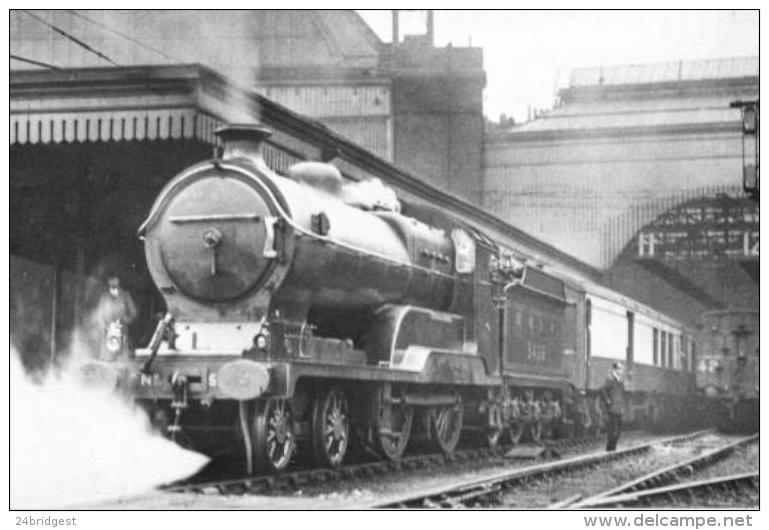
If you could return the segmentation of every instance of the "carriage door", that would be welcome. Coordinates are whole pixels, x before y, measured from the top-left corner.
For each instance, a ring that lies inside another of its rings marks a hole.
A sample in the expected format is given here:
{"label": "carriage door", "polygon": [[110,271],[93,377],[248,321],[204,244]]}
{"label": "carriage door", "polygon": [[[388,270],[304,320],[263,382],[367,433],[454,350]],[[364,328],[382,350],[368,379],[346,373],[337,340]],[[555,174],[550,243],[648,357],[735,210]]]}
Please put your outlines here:
{"label": "carriage door", "polygon": [[586,372],[585,389],[590,388],[591,382],[591,331],[592,309],[592,303],[590,298],[586,298],[585,305],[585,358]]}
{"label": "carriage door", "polygon": [[628,375],[628,379],[630,379],[634,360],[634,320],[635,320],[633,312],[627,311],[627,336],[626,359],[626,370]]}

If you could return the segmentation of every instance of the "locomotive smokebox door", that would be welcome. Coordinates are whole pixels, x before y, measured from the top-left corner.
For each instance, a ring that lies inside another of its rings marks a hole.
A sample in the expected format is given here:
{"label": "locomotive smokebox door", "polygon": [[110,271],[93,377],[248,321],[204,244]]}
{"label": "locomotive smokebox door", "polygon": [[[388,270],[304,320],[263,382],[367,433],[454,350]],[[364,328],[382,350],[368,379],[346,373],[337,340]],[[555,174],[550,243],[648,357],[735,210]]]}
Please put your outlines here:
{"label": "locomotive smokebox door", "polygon": [[277,256],[276,241],[281,235],[268,201],[259,190],[240,179],[237,174],[228,174],[213,170],[204,172],[177,194],[170,197],[168,205],[157,227],[161,259],[172,280],[182,291],[199,300],[207,302],[222,302],[236,299],[261,285],[268,276]]}

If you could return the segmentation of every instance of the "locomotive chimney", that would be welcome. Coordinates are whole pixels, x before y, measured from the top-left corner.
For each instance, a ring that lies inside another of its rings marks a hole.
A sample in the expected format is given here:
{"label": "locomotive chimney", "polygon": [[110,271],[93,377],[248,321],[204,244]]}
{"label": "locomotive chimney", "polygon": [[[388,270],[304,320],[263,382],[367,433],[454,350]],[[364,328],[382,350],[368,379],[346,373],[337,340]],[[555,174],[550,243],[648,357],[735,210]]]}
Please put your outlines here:
{"label": "locomotive chimney", "polygon": [[260,125],[252,124],[231,124],[219,128],[215,131],[215,135],[219,138],[223,144],[222,159],[239,158],[246,158],[255,162],[263,162],[262,146],[265,140],[271,135],[271,131],[267,128]]}

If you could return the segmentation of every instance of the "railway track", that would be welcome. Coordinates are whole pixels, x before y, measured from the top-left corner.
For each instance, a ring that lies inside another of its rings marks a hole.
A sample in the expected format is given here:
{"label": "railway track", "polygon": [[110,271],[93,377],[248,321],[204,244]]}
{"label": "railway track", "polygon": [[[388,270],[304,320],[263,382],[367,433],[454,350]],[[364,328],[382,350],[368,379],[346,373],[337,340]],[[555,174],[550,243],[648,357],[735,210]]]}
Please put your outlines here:
{"label": "railway track", "polygon": [[653,442],[640,444],[612,452],[593,453],[562,460],[534,465],[496,474],[482,479],[454,483],[444,487],[435,488],[403,496],[390,498],[369,507],[374,508],[457,508],[484,507],[498,504],[502,496],[517,488],[525,488],[527,484],[548,477],[553,477],[563,473],[595,467],[608,462],[625,459],[648,452],[654,447],[662,445],[679,446],[693,441],[713,431],[699,431],[691,433],[667,438]]}
{"label": "railway track", "polygon": [[668,486],[637,491],[595,499],[589,504],[580,504],[580,508],[598,509],[609,508],[660,507],[673,506],[677,507],[688,506],[701,506],[712,501],[714,496],[727,495],[732,497],[743,498],[748,492],[757,492],[759,488],[759,472],[752,472],[674,484]]}
{"label": "railway track", "polygon": [[549,508],[592,508],[603,499],[624,494],[629,494],[663,488],[679,481],[684,477],[689,476],[706,467],[711,466],[732,454],[736,449],[749,444],[758,442],[759,434],[748,436],[672,465],[649,473],[645,475],[585,499],[573,499],[550,506]]}
{"label": "railway track", "polygon": [[[370,478],[390,473],[413,470],[444,468],[454,465],[473,462],[480,464],[503,459],[508,452],[516,446],[506,445],[493,448],[474,448],[457,451],[451,454],[434,453],[411,455],[395,462],[389,461],[378,461],[347,465],[336,468],[327,468],[300,470],[287,473],[200,482],[176,483],[160,487],[167,492],[232,495],[290,493],[312,486],[321,486],[358,478]],[[603,441],[603,436],[566,439],[546,442],[541,448],[545,457],[557,457],[560,452],[575,449]]]}

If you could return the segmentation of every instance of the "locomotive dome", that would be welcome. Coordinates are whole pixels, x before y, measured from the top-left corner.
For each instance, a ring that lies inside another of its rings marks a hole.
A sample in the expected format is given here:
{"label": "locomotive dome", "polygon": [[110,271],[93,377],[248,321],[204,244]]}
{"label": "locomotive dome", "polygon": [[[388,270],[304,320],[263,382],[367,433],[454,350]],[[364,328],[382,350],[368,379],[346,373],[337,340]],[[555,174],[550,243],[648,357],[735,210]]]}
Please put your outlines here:
{"label": "locomotive dome", "polygon": [[334,195],[339,194],[342,187],[342,176],[337,168],[329,164],[318,162],[307,161],[294,164],[288,168],[286,176],[297,181]]}

